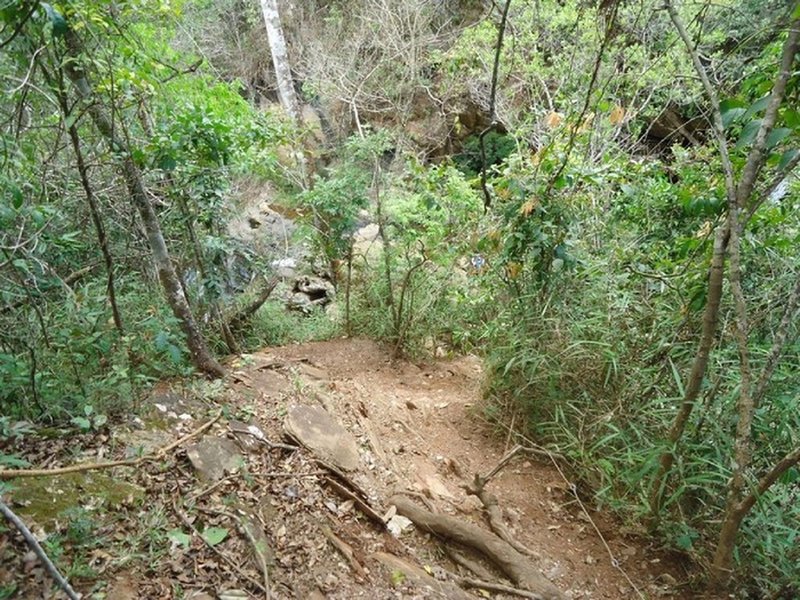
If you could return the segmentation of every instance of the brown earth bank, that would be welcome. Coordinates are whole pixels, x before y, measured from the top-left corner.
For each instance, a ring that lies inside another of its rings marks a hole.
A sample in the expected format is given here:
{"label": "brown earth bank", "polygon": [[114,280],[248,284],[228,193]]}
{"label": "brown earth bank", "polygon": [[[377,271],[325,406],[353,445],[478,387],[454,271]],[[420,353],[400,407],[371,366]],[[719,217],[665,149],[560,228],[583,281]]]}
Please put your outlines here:
{"label": "brown earth bank", "polygon": [[[24,519],[85,598],[111,599],[358,598],[552,598],[587,599],[696,598],[696,580],[679,557],[669,555],[576,495],[559,461],[489,423],[481,394],[482,368],[477,357],[463,357],[422,365],[396,359],[374,342],[357,339],[341,339],[268,349],[231,360],[229,376],[221,383],[175,382],[156,386],[141,417],[92,434],[65,439],[23,438],[13,449],[36,466],[50,469],[127,458],[136,464],[49,477],[16,478],[4,500]],[[7,528],[0,533],[0,588],[14,598],[63,598],[17,533]]]}

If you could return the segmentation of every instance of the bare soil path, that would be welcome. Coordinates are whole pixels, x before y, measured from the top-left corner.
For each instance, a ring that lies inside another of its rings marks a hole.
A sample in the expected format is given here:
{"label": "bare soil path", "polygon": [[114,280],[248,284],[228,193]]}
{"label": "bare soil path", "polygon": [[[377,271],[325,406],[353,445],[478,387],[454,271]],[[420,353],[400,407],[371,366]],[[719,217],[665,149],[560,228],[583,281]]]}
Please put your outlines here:
{"label": "bare soil path", "polygon": [[[191,598],[195,600],[249,598],[299,599],[498,598],[526,597],[495,590],[469,588],[469,581],[488,580],[510,589],[519,588],[480,553],[414,527],[397,516],[389,499],[399,493],[420,507],[491,531],[483,503],[463,489],[478,474],[487,475],[511,449],[511,440],[487,422],[481,392],[481,361],[469,356],[423,366],[392,360],[383,348],[367,340],[341,339],[264,350],[232,361],[230,375],[212,403],[203,395],[177,385],[158,387],[151,400],[163,422],[154,448],[186,433],[223,405],[223,416],[201,442],[178,452],[173,465],[113,471],[144,489],[145,502],[104,508],[116,521],[116,532],[94,560],[95,577],[78,578],[76,587],[90,597],[114,600]],[[691,592],[681,584],[687,577],[677,562],[654,550],[644,540],[621,534],[620,524],[606,515],[583,511],[561,471],[546,456],[522,455],[509,460],[485,486],[496,497],[502,522],[518,546],[532,551],[524,560],[569,599],[691,598]],[[354,439],[355,469],[338,469],[321,453],[287,448],[286,425],[300,406],[323,410],[346,430],[338,437]],[[62,597],[46,591],[45,579],[25,556],[24,578],[4,571],[12,562],[0,568],[0,579],[20,581],[20,598]],[[120,431],[104,457],[143,447],[154,431]],[[20,541],[0,531],[0,550],[25,554]],[[227,455],[198,458],[212,441],[216,452],[228,452],[231,440],[238,442]],[[268,441],[257,443],[242,428],[254,424]],[[11,497],[22,513],[25,508],[25,489],[21,486]],[[209,544],[205,532],[225,529],[225,539]],[[74,451],[62,461],[51,452],[51,467],[67,463]],[[41,528],[42,515],[28,514],[28,521]],[[152,550],[160,544],[169,546],[168,553]]]}

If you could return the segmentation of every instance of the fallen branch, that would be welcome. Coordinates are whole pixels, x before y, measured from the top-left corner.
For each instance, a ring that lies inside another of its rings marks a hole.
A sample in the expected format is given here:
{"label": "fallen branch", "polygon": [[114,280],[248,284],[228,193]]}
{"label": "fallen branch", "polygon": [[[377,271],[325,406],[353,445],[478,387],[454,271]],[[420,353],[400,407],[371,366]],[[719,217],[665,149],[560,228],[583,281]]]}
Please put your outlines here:
{"label": "fallen branch", "polygon": [[266,587],[260,582],[252,577],[241,569],[238,564],[215,546],[211,544],[205,539],[200,531],[196,528],[191,520],[178,506],[176,499],[173,499],[173,510],[183,523],[187,527],[205,543],[207,547],[223,560],[241,577],[245,579],[263,593],[268,594],[268,587]]}
{"label": "fallen branch", "polygon": [[485,489],[485,481],[477,474],[472,483],[463,486],[468,495],[474,495],[481,501],[487,513],[490,526],[494,533],[522,554],[536,558],[541,557],[538,553],[528,548],[523,544],[515,539],[511,532],[504,522],[501,509],[496,496]]}
{"label": "fallen branch", "polygon": [[24,523],[0,498],[0,511],[22,536],[27,544],[40,560],[46,570],[68,597],[71,600],[79,600],[80,597],[61,574],[28,528]]}
{"label": "fallen branch", "polygon": [[564,595],[528,562],[527,558],[508,543],[493,533],[484,530],[474,525],[447,515],[435,514],[419,507],[402,495],[395,495],[389,501],[397,507],[398,513],[410,519],[420,529],[440,535],[480,551],[495,564],[518,586],[538,595],[538,600],[564,600]]}
{"label": "fallen branch", "polygon": [[364,568],[356,558],[352,547],[334,534],[330,527],[326,525],[322,525],[321,530],[324,536],[347,561],[351,568],[355,573],[358,579],[362,581],[366,580],[367,574]]}
{"label": "fallen branch", "polygon": [[242,308],[229,319],[227,325],[230,330],[235,333],[241,330],[249,319],[254,315],[269,298],[279,282],[279,278],[273,278],[267,282],[264,288],[257,298],[251,303]]}
{"label": "fallen branch", "polygon": [[484,486],[506,465],[517,455],[525,451],[524,447],[516,446],[504,456],[494,468],[486,476],[475,475],[472,483],[466,484],[462,486],[468,494],[475,496],[481,501],[487,513],[491,529],[502,539],[519,552],[528,556],[539,558],[539,554],[531,550],[515,539],[503,520],[502,511],[499,505],[497,497],[486,490]]}
{"label": "fallen branch", "polygon": [[325,481],[338,493],[348,499],[353,501],[356,506],[368,517],[383,529],[386,527],[383,517],[379,514],[361,497],[331,477],[326,477]]}
{"label": "fallen branch", "polygon": [[[253,549],[255,560],[259,567],[262,573],[263,584],[265,591],[265,600],[271,600],[271,587],[269,573],[269,559],[267,555],[268,549],[265,542],[260,542],[256,538],[256,527],[263,537],[263,530],[254,518],[246,513],[241,516],[235,513],[218,510],[201,510],[210,514],[224,516],[236,522],[239,528],[247,538]],[[236,512],[245,512],[240,509]]]}
{"label": "fallen branch", "polygon": [[261,429],[255,426],[248,425],[234,421],[229,423],[229,429],[234,436],[238,434],[250,436],[257,441],[265,445],[270,449],[283,449],[291,451],[299,450],[298,446],[277,442],[273,442],[267,438]]}
{"label": "fallen branch", "polygon": [[134,467],[150,462],[162,459],[167,453],[204,432],[223,416],[221,410],[215,417],[198,428],[174,442],[148,455],[136,458],[98,463],[87,463],[52,469],[6,469],[0,470],[0,480],[5,479],[25,477],[43,477],[60,475],[91,470],[99,470],[122,466]]}

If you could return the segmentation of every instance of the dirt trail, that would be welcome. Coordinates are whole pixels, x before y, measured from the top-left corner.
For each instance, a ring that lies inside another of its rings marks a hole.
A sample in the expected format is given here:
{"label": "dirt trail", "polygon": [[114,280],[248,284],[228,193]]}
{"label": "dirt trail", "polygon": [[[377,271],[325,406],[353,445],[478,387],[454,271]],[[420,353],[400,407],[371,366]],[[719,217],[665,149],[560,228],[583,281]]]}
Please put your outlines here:
{"label": "dirt trail", "polygon": [[[111,600],[331,599],[516,598],[504,592],[465,589],[468,577],[512,586],[482,555],[419,531],[396,516],[389,522],[399,535],[389,533],[383,521],[395,511],[388,499],[399,493],[422,507],[490,530],[482,503],[463,489],[476,474],[485,475],[498,465],[510,446],[485,420],[480,391],[482,372],[479,360],[471,356],[420,366],[404,361],[392,361],[381,347],[371,341],[342,339],[265,350],[233,360],[223,387],[213,394],[198,393],[196,385],[160,384],[152,393],[153,418],[114,428],[112,436],[84,436],[48,446],[33,441],[27,444],[29,462],[51,468],[75,463],[75,456],[113,458],[150,452],[188,434],[224,406],[223,417],[201,438],[175,452],[170,460],[142,468],[105,471],[139,491],[112,505],[94,491],[91,477],[18,480],[9,500],[37,531],[59,532],[59,512],[46,507],[72,485],[78,502],[107,537],[81,558],[97,575],[72,582],[89,597]],[[676,563],[658,554],[642,540],[622,536],[615,521],[601,514],[584,514],[563,476],[546,457],[520,456],[508,462],[485,488],[497,497],[503,521],[516,542],[534,552],[525,560],[570,599],[689,598],[690,592],[676,584],[687,577]],[[332,427],[332,442],[341,444],[340,462],[356,468],[337,474],[309,450],[286,447],[286,429],[301,413],[331,415],[346,431]],[[60,598],[18,537],[0,533],[0,583],[19,585],[19,598]],[[453,551],[472,562],[472,572],[453,562]],[[33,510],[34,484],[38,486],[44,509]],[[259,441],[245,429],[254,424],[268,441]],[[224,533],[209,544],[208,532]]]}
{"label": "dirt trail", "polygon": [[[462,487],[477,474],[487,474],[510,448],[483,418],[480,390],[483,369],[476,357],[463,357],[420,367],[406,361],[391,361],[386,352],[373,342],[362,340],[336,340],[272,349],[254,356],[254,362],[276,359],[298,365],[300,385],[310,386],[313,397],[344,424],[360,443],[363,469],[354,478],[382,510],[393,492],[410,492],[424,496],[435,509],[487,527],[482,505],[476,497],[467,495]],[[627,539],[616,532],[616,523],[600,514],[587,517],[575,500],[564,477],[546,458],[520,457],[511,461],[486,487],[497,497],[506,521],[517,541],[536,552],[534,562],[544,575],[571,598],[635,598],[672,595],[667,584],[675,582],[680,573],[640,541]],[[459,570],[443,555],[438,544],[425,535],[404,533],[400,538],[410,556],[429,569]],[[363,595],[357,583],[340,581],[344,588],[329,593],[330,598],[349,598]],[[358,547],[363,547],[361,526],[349,527],[345,535]],[[388,597],[407,597],[395,592],[383,592]],[[611,554],[621,567],[613,566]]]}

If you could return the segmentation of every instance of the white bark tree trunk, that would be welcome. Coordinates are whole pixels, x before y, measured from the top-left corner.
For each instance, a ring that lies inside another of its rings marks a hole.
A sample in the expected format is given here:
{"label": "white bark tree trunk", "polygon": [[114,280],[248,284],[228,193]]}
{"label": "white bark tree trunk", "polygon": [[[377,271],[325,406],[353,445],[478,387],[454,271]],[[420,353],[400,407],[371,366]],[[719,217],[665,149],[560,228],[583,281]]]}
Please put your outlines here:
{"label": "white bark tree trunk", "polygon": [[280,102],[286,112],[295,122],[299,123],[300,114],[298,101],[294,89],[288,57],[287,49],[280,18],[277,0],[261,0],[261,6],[266,28],[277,83]]}

